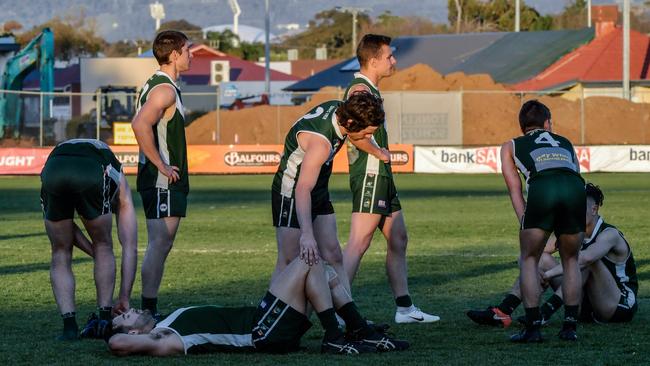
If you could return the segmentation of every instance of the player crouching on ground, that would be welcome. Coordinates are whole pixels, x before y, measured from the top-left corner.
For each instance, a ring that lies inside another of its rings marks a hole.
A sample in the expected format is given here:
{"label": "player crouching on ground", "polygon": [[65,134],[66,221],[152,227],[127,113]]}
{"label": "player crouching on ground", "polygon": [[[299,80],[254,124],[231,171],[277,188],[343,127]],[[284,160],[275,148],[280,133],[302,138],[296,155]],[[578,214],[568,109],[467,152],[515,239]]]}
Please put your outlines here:
{"label": "player crouching on ground", "polygon": [[[393,339],[377,332],[365,322],[348,293],[336,277],[335,271],[321,262],[311,265],[296,257],[285,269],[275,276],[268,291],[257,307],[234,307],[200,306],[179,309],[157,324],[149,312],[134,309],[113,319],[113,329],[116,334],[109,339],[109,349],[116,355],[140,354],[158,356],[233,350],[237,349],[270,353],[285,353],[299,350],[300,338],[312,326],[306,315],[307,302],[311,303],[325,331],[321,349],[321,353],[340,354],[355,354],[403,350],[409,347],[408,342]],[[354,340],[346,340],[338,325],[335,315],[335,306],[346,322],[355,328]]]}

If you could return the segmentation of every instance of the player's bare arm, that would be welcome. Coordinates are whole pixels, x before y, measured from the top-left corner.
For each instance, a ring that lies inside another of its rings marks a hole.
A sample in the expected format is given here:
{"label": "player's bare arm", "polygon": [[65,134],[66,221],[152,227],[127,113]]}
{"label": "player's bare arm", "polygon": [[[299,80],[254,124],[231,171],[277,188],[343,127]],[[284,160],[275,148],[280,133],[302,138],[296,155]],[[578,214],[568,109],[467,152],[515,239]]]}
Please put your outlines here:
{"label": "player's bare arm", "polygon": [[74,234],[73,232],[74,245],[92,258],[94,258],[94,252],[92,244],[86,237],[76,223],[73,223],[73,228]]}
{"label": "player's bare arm", "polygon": [[122,174],[119,182],[120,186],[116,214],[118,233],[118,237],[122,248],[121,271],[121,284],[117,302],[113,308],[113,310],[117,315],[129,310],[130,306],[129,301],[136,273],[137,265],[137,221],[130,188],[125,176]]}
{"label": "player's bare arm", "polygon": [[[581,251],[578,260],[578,264],[581,269],[586,267],[601,259],[613,250],[616,246],[621,244],[625,245],[625,243],[615,230],[608,229],[599,234],[597,240],[587,248]],[[561,264],[559,264],[545,272],[544,277],[549,279],[563,274],[563,269]]]}
{"label": "player's bare arm", "polygon": [[360,150],[374,156],[385,163],[390,163],[390,153],[388,149],[383,148],[379,147],[373,138],[365,138],[359,140],[349,139],[350,143]]}
{"label": "player's bare arm", "polygon": [[525,201],[523,196],[521,180],[514,161],[512,142],[508,141],[502,145],[501,150],[502,174],[508,189],[513,208],[519,222],[521,223],[525,210]]}
{"label": "player's bare arm", "polygon": [[151,91],[145,103],[134,118],[132,126],[138,144],[145,155],[158,169],[161,173],[168,177],[171,183],[176,182],[179,178],[178,167],[174,166],[170,166],[164,162],[155,146],[154,134],[152,128],[163,116],[169,118],[173,116],[176,100],[176,94],[172,86],[162,85]]}
{"label": "player's bare arm", "polygon": [[168,356],[184,353],[184,349],[181,338],[171,331],[166,329],[155,329],[148,334],[117,334],[110,338],[109,347],[112,353],[118,356],[123,356],[135,354],[139,354],[157,356]]}
{"label": "player's bare arm", "polygon": [[313,232],[311,209],[311,193],[317,181],[322,166],[328,159],[330,152],[330,147],[326,141],[321,137],[310,133],[302,133],[298,134],[298,141],[301,148],[306,152],[301,166],[301,170],[296,187],[295,193],[296,197],[296,211],[301,233],[300,238],[300,258],[310,265],[318,263],[320,256],[315,238]]}

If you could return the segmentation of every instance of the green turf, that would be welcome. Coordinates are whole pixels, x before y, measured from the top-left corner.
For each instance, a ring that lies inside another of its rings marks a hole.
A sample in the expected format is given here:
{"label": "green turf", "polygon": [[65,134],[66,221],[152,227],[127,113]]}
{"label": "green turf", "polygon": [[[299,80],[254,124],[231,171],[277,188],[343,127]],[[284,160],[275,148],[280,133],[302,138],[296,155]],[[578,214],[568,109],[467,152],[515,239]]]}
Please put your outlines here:
{"label": "green turf", "polygon": [[[544,331],[547,343],[529,346],[509,344],[507,337],[515,329],[502,330],[475,326],[464,315],[465,309],[488,306],[499,300],[517,274],[517,224],[501,177],[496,175],[398,175],[396,179],[409,232],[409,273],[411,293],[417,305],[442,317],[440,323],[428,325],[392,325],[392,332],[412,343],[411,350],[401,353],[375,355],[353,359],[318,355],[321,331],[317,325],[304,338],[305,352],[283,356],[240,354],[218,354],[158,359],[146,357],[118,358],[110,355],[103,341],[58,342],[54,340],[61,327],[49,281],[49,243],[44,233],[39,204],[39,181],[37,177],[0,177],[0,277],[1,315],[0,362],[5,365],[20,364],[116,364],[120,363],[251,364],[379,363],[384,364],[570,364],[577,365],[650,364],[649,292],[650,276],[650,251],[648,247],[650,207],[650,180],[647,174],[592,174],[585,177],[603,188],[606,198],[601,212],[606,220],[618,226],[626,235],[634,250],[641,282],[639,296],[640,310],[632,323],[627,325],[584,325],[579,328],[580,341],[570,345],[555,338],[561,319],[557,316]],[[255,304],[264,293],[275,261],[275,236],[270,221],[270,176],[193,176],[188,217],[182,221],[175,245],[169,257],[161,289],[159,306],[165,312],[184,305],[213,304],[231,305]],[[377,236],[364,261],[352,291],[360,307],[368,318],[392,323],[394,308],[384,270],[385,242]],[[79,323],[94,309],[94,284],[92,278],[92,262],[79,251],[75,251],[74,266]],[[339,238],[344,244],[349,230],[351,197],[347,189],[347,176],[337,175],[332,178],[331,191],[338,217]],[[146,234],[140,200],[136,197],[139,225],[140,264],[146,242]],[[138,273],[131,304],[139,306],[140,280]]]}

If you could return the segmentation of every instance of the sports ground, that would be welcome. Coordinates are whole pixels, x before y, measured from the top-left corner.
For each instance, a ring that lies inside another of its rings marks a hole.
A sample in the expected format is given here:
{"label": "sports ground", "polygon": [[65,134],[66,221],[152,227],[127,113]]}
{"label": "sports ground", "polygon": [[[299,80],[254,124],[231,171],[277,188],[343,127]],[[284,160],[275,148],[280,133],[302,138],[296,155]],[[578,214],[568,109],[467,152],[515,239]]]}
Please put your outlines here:
{"label": "sports ground", "polygon": [[[39,177],[0,177],[0,298],[0,364],[179,364],[279,364],[302,365],[351,363],[362,364],[400,364],[591,365],[631,365],[650,364],[650,223],[650,177],[646,174],[619,174],[584,174],[585,179],[599,185],[605,194],[604,206],[600,211],[605,220],[619,227],[630,243],[636,260],[639,280],[639,311],[631,324],[583,325],[578,327],[579,341],[575,343],[562,342],[555,336],[562,322],[558,314],[544,330],[545,343],[532,345],[516,345],[508,342],[507,336],[519,328],[515,325],[506,330],[476,326],[463,313],[470,308],[481,308],[499,301],[517,275],[518,229],[502,177],[498,175],[440,175],[412,174],[396,175],[396,181],[409,233],[408,261],[410,290],[415,303],[424,310],[441,316],[441,322],[430,324],[397,325],[393,323],[394,306],[384,271],[385,241],[378,235],[364,258],[359,275],[353,286],[353,294],[362,312],[371,320],[390,323],[393,334],[411,342],[411,349],[404,352],[356,357],[322,356],[318,353],[322,334],[318,321],[313,317],[314,326],[303,339],[304,352],[280,356],[242,353],[183,356],[160,359],[145,357],[118,358],[111,355],[102,340],[85,340],[72,343],[55,341],[61,326],[49,280],[50,245],[44,231],[39,202]],[[268,286],[276,255],[275,235],[270,216],[270,175],[250,176],[192,176],[187,219],[183,219],[172,251],[167,261],[158,306],[164,313],[186,305],[217,304],[229,306],[256,305]],[[77,283],[77,312],[80,324],[95,307],[92,261],[79,250],[75,250],[73,267]],[[347,184],[348,175],[334,175],[329,184],[337,216],[339,238],[344,245],[349,230],[351,197]],[[146,233],[140,200],[134,195],[139,223],[139,265],[146,246]],[[132,306],[139,306],[141,284],[138,272],[132,296]],[[119,242],[115,239],[116,252],[119,259]]]}

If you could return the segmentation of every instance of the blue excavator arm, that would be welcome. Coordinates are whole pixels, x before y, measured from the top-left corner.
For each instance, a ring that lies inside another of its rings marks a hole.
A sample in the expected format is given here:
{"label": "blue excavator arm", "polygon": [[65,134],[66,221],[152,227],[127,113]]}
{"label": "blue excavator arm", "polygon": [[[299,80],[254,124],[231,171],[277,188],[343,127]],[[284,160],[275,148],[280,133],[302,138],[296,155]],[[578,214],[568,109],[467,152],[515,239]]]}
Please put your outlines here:
{"label": "blue excavator arm", "polygon": [[[41,92],[48,93],[43,95],[43,117],[50,116],[50,102],[54,88],[54,38],[50,28],[44,28],[40,34],[14,56],[8,60],[0,84],[0,88],[4,91],[22,91],[23,81],[31,71],[38,67],[40,72],[40,84]],[[19,94],[14,93],[0,92],[0,138],[4,138],[6,133],[11,131],[16,139],[21,132],[19,127],[22,107],[22,101]]]}

